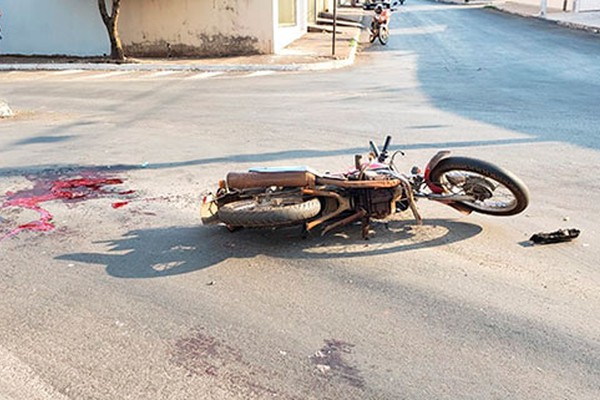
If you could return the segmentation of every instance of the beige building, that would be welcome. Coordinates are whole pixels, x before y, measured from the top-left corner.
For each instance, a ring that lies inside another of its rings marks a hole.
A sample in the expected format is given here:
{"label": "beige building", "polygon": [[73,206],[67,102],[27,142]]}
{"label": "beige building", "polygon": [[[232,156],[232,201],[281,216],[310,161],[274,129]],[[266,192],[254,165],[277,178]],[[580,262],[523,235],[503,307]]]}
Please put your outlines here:
{"label": "beige building", "polygon": [[[327,7],[332,0],[127,0],[122,2],[119,24],[119,32],[128,56],[218,56],[263,53],[276,53],[306,32],[310,13],[316,18],[317,13]],[[51,1],[31,0],[0,0],[0,9],[2,13],[2,39],[0,43],[0,54],[99,56],[110,53],[108,37],[99,13],[97,1],[89,0],[55,0]]]}
{"label": "beige building", "polygon": [[310,23],[314,23],[318,16],[319,12],[333,10],[333,0],[308,0],[308,20]]}
{"label": "beige building", "polygon": [[122,3],[122,11],[119,24],[121,37],[126,54],[136,56],[214,56],[237,55],[260,53],[276,53],[307,32],[308,14],[322,7],[322,0],[129,0]]}

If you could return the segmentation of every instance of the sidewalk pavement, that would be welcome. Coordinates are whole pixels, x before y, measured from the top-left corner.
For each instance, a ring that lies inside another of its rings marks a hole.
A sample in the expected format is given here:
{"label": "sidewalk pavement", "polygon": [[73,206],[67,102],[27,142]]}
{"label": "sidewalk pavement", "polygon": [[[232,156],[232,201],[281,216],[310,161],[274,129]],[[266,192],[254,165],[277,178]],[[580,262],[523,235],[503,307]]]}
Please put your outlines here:
{"label": "sidewalk pavement", "polygon": [[500,11],[524,17],[536,18],[553,22],[559,25],[574,29],[583,30],[594,33],[600,33],[600,11],[577,12],[565,12],[560,9],[552,8],[548,8],[545,16],[540,14],[541,9],[539,0],[509,1],[494,1],[444,0],[440,0],[443,2],[458,4],[483,5],[494,8]]}
{"label": "sidewalk pavement", "polygon": [[533,2],[524,3],[516,1],[503,1],[501,2],[490,2],[491,6],[501,11],[526,17],[533,17],[554,22],[560,25],[575,29],[583,30],[595,33],[600,33],[600,11],[577,12],[565,12],[559,9],[548,8],[545,16],[540,15],[540,4]]}
{"label": "sidewalk pavement", "polygon": [[[336,31],[335,55],[332,55],[332,25],[319,25],[323,31],[309,32],[275,55],[257,55],[233,57],[190,59],[128,59],[128,62],[119,64],[100,58],[1,56],[0,57],[0,71],[36,71],[77,70],[110,71],[196,71],[200,72],[285,71],[313,71],[342,68],[353,64],[357,53],[363,31],[357,26],[343,26],[338,24]],[[364,24],[370,14],[359,8],[343,8],[337,12],[339,17]]]}

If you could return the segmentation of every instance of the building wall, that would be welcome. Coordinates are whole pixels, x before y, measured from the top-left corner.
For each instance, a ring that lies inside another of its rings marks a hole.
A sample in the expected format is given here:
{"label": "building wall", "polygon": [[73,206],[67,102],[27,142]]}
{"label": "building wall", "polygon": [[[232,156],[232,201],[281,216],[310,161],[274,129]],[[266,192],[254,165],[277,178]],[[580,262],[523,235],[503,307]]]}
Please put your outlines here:
{"label": "building wall", "polygon": [[600,0],[575,0],[574,10],[578,12],[593,11],[600,11]]}
{"label": "building wall", "polygon": [[[562,10],[564,5],[564,0],[547,0],[547,8],[549,12],[552,11]],[[510,0],[518,3],[530,5],[534,7],[541,7],[541,0]],[[567,4],[566,11],[572,11],[573,7],[573,0],[567,0]]]}
{"label": "building wall", "polygon": [[[278,27],[278,0],[123,0],[119,24],[121,39],[127,56],[222,56],[277,52],[307,31],[307,0],[296,0],[297,25],[292,27]],[[99,13],[96,0],[0,0],[0,9],[4,15],[0,19],[3,38],[0,42],[0,54],[101,56],[110,52],[107,34]]]}
{"label": "building wall", "polygon": [[215,56],[269,53],[273,50],[273,13],[272,0],[128,0],[122,2],[122,12],[120,22],[121,38],[127,54],[139,56]]}
{"label": "building wall", "polygon": [[308,3],[309,12],[308,19],[309,23],[315,23],[319,13],[330,10],[330,0],[307,0],[309,4]]}
{"label": "building wall", "polygon": [[273,13],[272,26],[275,27],[273,52],[276,53],[280,52],[284,47],[302,36],[307,32],[308,6],[307,0],[296,0],[296,18],[297,24],[294,26],[279,26],[278,15],[279,15],[278,0],[273,0]]}
{"label": "building wall", "polygon": [[70,55],[89,56],[106,54],[110,52],[110,48],[105,28],[101,20],[96,1],[90,0],[0,0],[2,38],[0,42],[0,54],[45,55]]}

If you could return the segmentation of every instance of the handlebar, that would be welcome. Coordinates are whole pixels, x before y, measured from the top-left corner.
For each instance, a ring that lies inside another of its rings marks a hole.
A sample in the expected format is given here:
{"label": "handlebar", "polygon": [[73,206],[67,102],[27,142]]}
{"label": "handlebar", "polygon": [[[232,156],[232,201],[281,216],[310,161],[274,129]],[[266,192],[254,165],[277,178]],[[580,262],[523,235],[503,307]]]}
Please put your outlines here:
{"label": "handlebar", "polygon": [[390,135],[388,135],[385,140],[385,142],[383,148],[382,153],[385,153],[387,151],[387,147],[388,148],[392,138]]}
{"label": "handlebar", "polygon": [[381,152],[380,152],[378,147],[377,146],[373,141],[369,141],[369,145],[370,145],[372,151],[377,159],[379,159],[381,156]]}
{"label": "handlebar", "polygon": [[369,143],[371,150],[378,162],[383,163],[385,162],[388,156],[388,152],[387,151],[389,146],[391,142],[392,137],[389,135],[387,136],[386,136],[382,150],[380,151],[377,145],[371,140]]}

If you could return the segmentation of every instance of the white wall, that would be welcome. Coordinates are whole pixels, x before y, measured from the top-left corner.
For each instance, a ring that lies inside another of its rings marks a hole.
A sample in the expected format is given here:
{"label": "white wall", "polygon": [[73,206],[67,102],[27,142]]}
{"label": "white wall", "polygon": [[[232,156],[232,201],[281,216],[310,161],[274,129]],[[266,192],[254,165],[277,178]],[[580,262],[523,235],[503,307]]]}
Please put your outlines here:
{"label": "white wall", "polygon": [[0,18],[0,26],[3,38],[0,42],[0,54],[49,55],[74,55],[85,56],[102,55],[110,52],[110,48],[108,38],[98,10],[97,1],[91,0],[0,0],[0,10],[3,14]]}
{"label": "white wall", "polygon": [[[236,54],[277,52],[305,33],[307,28],[307,0],[297,0],[297,26],[279,28],[278,23],[278,0],[124,0],[122,4],[119,29],[123,44],[130,55],[167,56],[189,55],[196,56],[227,55],[232,50]],[[100,16],[96,0],[0,0],[2,39],[0,43],[0,54],[49,55],[69,55],[86,56],[103,55],[110,52],[108,37]]]}
{"label": "white wall", "polygon": [[[592,11],[600,11],[600,0],[567,0],[567,4],[566,11],[569,12],[573,11],[577,12]],[[551,11],[559,10],[563,10],[563,4],[564,0],[547,0],[547,5],[548,9],[552,9]],[[537,7],[540,7],[541,0],[510,0],[518,3],[525,4]]]}
{"label": "white wall", "polygon": [[274,38],[274,43],[273,50],[275,53],[279,52],[290,43],[304,35],[307,31],[308,3],[306,0],[296,0],[296,17],[297,25],[289,27],[278,27],[278,0],[273,0],[273,14]]}
{"label": "white wall", "polygon": [[[564,0],[547,0],[547,7],[549,11],[562,10],[563,6]],[[525,4],[540,8],[541,6],[541,0],[510,0],[516,3]],[[567,0],[567,6],[566,10],[571,11],[573,4],[573,0]]]}
{"label": "white wall", "polygon": [[576,0],[575,6],[574,9],[576,12],[595,11],[600,11],[600,0]]}

